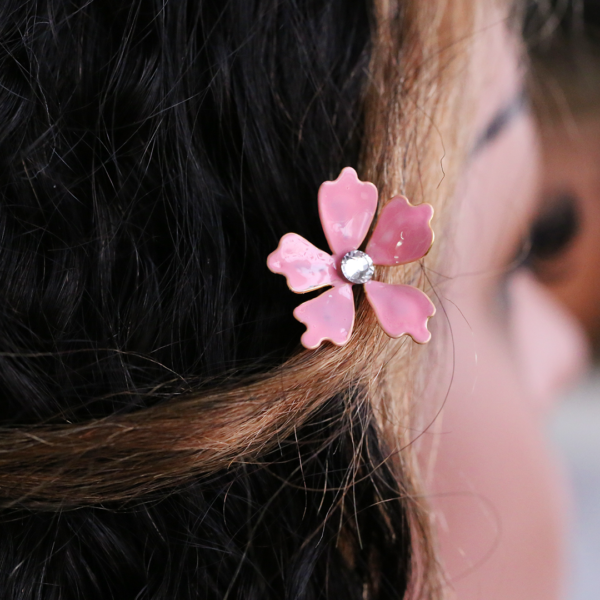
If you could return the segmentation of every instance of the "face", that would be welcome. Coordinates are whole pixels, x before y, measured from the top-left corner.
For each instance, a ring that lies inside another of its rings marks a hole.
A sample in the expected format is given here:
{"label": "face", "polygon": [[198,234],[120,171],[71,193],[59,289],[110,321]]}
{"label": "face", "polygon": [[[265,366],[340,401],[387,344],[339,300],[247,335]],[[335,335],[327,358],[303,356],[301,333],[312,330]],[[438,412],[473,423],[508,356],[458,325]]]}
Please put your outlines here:
{"label": "face", "polygon": [[562,575],[565,502],[561,475],[543,434],[544,415],[558,391],[584,367],[588,351],[582,333],[574,319],[559,306],[525,266],[519,266],[530,227],[537,213],[539,150],[533,120],[521,98],[523,86],[517,45],[498,17],[477,35],[474,77],[483,78],[478,107],[474,149],[458,187],[444,253],[448,258],[436,285],[442,307],[431,326],[438,345],[433,371],[437,382],[431,395],[433,409],[442,411],[427,432],[429,489],[444,564],[450,584],[459,600],[549,600],[560,597]]}

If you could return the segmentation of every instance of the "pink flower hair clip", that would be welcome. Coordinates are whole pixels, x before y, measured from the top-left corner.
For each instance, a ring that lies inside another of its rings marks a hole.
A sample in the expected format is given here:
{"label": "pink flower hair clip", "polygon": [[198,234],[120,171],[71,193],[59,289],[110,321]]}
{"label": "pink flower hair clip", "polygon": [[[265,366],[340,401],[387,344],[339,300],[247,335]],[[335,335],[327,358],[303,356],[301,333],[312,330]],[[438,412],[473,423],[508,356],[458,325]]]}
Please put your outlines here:
{"label": "pink flower hair clip", "polygon": [[360,181],[354,169],[346,166],[336,181],[326,181],[320,187],[318,194],[319,215],[332,255],[320,250],[298,234],[288,233],[281,238],[278,248],[268,256],[267,265],[271,271],[285,276],[289,287],[294,293],[304,293],[328,286],[332,286],[319,296],[300,305],[294,311],[294,317],[307,326],[307,331],[302,335],[301,342],[306,349],[316,349],[325,339],[340,347],[349,340],[353,328],[355,313],[352,285],[363,284],[369,302],[374,310],[380,325],[387,335],[395,339],[406,334],[419,343],[427,343],[431,336],[427,328],[428,319],[435,314],[435,307],[426,294],[413,286],[388,284],[372,280],[375,265],[389,266],[407,264],[418,260],[427,254],[433,243],[434,235],[430,223],[433,216],[433,207],[428,204],[414,206],[403,196],[394,197],[383,209],[364,253],[359,249],[369,230],[377,209],[378,191],[372,183]]}

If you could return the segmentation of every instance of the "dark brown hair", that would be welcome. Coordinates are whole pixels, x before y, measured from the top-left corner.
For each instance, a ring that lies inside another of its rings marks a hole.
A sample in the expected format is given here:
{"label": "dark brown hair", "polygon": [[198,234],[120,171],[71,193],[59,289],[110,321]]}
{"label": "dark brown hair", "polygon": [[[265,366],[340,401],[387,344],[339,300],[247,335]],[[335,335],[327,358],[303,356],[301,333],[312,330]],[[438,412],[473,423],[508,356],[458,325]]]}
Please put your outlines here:
{"label": "dark brown hair", "polygon": [[[435,564],[426,513],[417,492],[414,456],[397,450],[410,440],[391,426],[396,409],[408,419],[408,379],[391,395],[385,384],[391,354],[407,357],[411,347],[405,340],[390,346],[359,298],[356,331],[347,347],[298,352],[301,327],[291,316],[296,299],[281,280],[268,272],[264,261],[283,233],[293,230],[325,248],[316,208],[317,186],[350,164],[379,185],[382,200],[401,188],[416,201],[442,199],[448,188],[439,189],[439,166],[431,132],[441,132],[448,149],[457,145],[457,121],[446,118],[457,101],[454,38],[465,29],[459,1],[453,7],[358,0],[186,2],[10,0],[0,6],[0,398],[0,536],[0,596],[13,599],[355,598],[435,597]],[[422,284],[420,268],[378,274]]]}

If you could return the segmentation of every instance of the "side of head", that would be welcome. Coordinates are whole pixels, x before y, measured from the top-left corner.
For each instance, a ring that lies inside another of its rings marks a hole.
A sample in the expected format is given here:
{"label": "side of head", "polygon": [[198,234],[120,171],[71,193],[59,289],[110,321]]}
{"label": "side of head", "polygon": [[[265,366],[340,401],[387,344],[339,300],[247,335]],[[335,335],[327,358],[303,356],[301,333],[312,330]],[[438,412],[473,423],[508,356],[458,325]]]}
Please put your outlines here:
{"label": "side of head", "polygon": [[[461,51],[444,52],[468,25],[459,19],[463,3],[451,6],[340,0],[305,3],[248,0],[228,2],[22,2],[13,0],[0,7],[0,387],[0,486],[2,498],[0,591],[10,598],[392,598],[408,590],[432,598],[434,571],[427,522],[416,496],[410,457],[396,452],[383,436],[381,379],[391,350],[358,297],[356,330],[348,346],[301,353],[297,344],[303,329],[291,316],[298,299],[266,267],[265,260],[284,233],[295,231],[325,249],[315,201],[319,185],[349,165],[377,184],[383,201],[400,192],[438,205],[448,192],[442,187],[434,130],[443,132],[445,146],[460,156],[456,117],[459,84],[446,74]],[[420,269],[381,272],[380,278],[419,283]],[[411,353],[406,340],[392,348],[400,358]]]}

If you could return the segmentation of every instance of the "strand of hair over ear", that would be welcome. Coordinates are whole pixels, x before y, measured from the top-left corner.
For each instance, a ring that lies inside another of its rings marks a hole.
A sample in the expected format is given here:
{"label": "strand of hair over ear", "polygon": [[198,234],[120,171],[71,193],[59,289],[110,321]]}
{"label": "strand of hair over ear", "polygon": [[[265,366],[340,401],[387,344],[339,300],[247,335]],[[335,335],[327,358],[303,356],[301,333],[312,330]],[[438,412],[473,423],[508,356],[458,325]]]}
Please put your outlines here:
{"label": "strand of hair over ear", "polygon": [[114,502],[126,502],[150,496],[155,492],[181,485],[195,478],[209,475],[242,463],[251,463],[293,434],[328,400],[337,396],[341,401],[358,398],[357,390],[368,388],[368,375],[356,365],[367,365],[375,347],[355,339],[345,348],[324,348],[316,352],[304,353],[263,378],[229,389],[178,398],[141,410],[75,424],[53,424],[0,428],[0,506],[40,508],[54,510]]}

